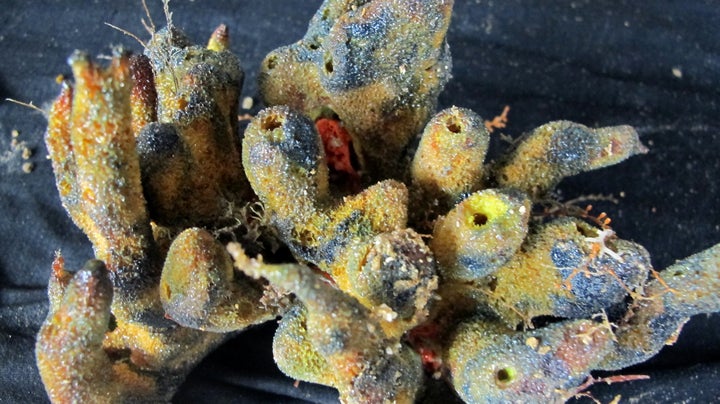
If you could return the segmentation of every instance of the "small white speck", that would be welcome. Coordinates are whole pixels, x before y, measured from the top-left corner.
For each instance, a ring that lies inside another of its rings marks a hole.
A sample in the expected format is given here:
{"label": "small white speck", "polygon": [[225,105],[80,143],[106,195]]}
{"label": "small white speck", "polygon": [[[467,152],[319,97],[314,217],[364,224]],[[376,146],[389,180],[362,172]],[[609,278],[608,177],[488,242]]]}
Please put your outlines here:
{"label": "small white speck", "polygon": [[241,106],[243,109],[248,110],[252,108],[254,103],[254,102],[253,98],[248,96],[243,98]]}
{"label": "small white speck", "polygon": [[681,68],[677,67],[673,67],[675,68],[672,68],[672,72],[673,76],[679,79],[682,78],[683,74]]}

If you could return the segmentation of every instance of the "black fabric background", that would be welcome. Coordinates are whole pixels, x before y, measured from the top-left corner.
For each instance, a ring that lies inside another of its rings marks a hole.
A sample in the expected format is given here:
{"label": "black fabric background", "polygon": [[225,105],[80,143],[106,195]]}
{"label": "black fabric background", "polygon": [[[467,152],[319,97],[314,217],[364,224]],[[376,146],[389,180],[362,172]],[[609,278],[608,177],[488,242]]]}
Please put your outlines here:
{"label": "black fabric background", "polygon": [[[596,203],[596,212],[605,211],[613,218],[613,227],[621,237],[640,242],[651,252],[656,269],[720,242],[719,184],[720,166],[720,7],[719,1],[605,1],[457,0],[448,39],[453,54],[453,79],[440,97],[440,107],[454,105],[469,107],[488,119],[510,104],[510,123],[504,132],[515,136],[550,120],[569,119],[591,126],[630,124],[637,128],[650,152],[614,167],[578,176],[563,182],[559,188],[566,199],[586,194],[614,194],[621,203]],[[39,113],[1,100],[0,105],[0,365],[0,402],[42,402],[47,400],[34,363],[34,337],[47,311],[45,289],[54,251],[61,248],[70,268],[77,268],[92,255],[88,240],[71,222],[60,205],[43,140],[45,118]],[[64,61],[76,47],[94,54],[109,54],[109,44],[121,44],[140,52],[137,42],[103,24],[107,22],[146,37],[139,19],[144,16],[139,2],[95,1],[90,2],[46,1],[3,1],[0,17],[0,100],[9,97],[45,106],[59,93],[55,75],[71,73]],[[214,352],[194,371],[176,396],[176,402],[336,402],[334,390],[301,382],[297,388],[274,367],[270,347],[273,325],[265,325],[245,332]],[[256,81],[259,62],[268,51],[301,38],[319,1],[176,1],[171,2],[175,23],[198,43],[204,43],[215,26],[224,22],[230,26],[233,51],[240,56],[247,74],[243,94],[253,96],[259,110]],[[617,394],[643,402],[704,402],[720,400],[720,315],[693,317],[675,346],[667,348],[652,361],[623,372],[649,374],[652,380],[595,387],[595,396],[607,403]],[[34,171],[27,175],[21,171],[22,158],[12,152],[10,132],[14,128],[33,150]],[[160,1],[149,1],[157,24],[163,21]],[[497,136],[493,138],[492,156],[507,146]]]}

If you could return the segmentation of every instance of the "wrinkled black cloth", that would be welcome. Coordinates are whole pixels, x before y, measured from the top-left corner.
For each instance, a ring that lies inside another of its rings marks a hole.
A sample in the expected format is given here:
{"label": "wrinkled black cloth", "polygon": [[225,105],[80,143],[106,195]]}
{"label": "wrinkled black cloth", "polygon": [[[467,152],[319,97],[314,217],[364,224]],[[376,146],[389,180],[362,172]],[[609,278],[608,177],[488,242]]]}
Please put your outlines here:
{"label": "wrinkled black cloth", "polygon": [[[643,244],[650,252],[658,270],[720,241],[720,158],[720,4],[716,1],[605,1],[457,0],[448,39],[453,57],[453,78],[440,97],[440,108],[455,105],[471,108],[487,119],[500,113],[505,105],[510,105],[509,124],[502,132],[515,136],[551,120],[566,119],[592,126],[628,124],[636,127],[650,152],[613,167],[567,179],[558,187],[564,200],[592,194],[613,195],[620,203],[593,201],[594,212],[607,212],[619,236]],[[93,54],[110,54],[110,45],[122,44],[135,51],[143,50],[134,39],[103,24],[109,23],[148,38],[139,19],[146,17],[139,2],[89,1],[4,1],[0,17],[0,262],[0,402],[43,402],[48,400],[35,365],[34,338],[47,312],[46,286],[54,251],[61,249],[69,268],[78,268],[93,255],[87,238],[74,226],[60,204],[43,140],[46,121],[42,114],[4,101],[8,97],[44,107],[59,93],[56,74],[71,75],[65,59],[77,48]],[[334,389],[294,381],[282,375],[272,362],[271,342],[273,323],[244,332],[208,356],[191,374],[176,396],[176,402],[337,402]],[[177,1],[171,3],[174,23],[198,43],[204,43],[217,25],[225,22],[230,28],[232,50],[240,57],[247,75],[243,93],[257,101],[252,113],[260,109],[256,80],[260,62],[268,51],[300,39],[320,2],[291,0],[253,1]],[[695,316],[685,327],[677,343],[652,360],[618,373],[651,375],[651,380],[598,386],[591,391],[606,403],[618,395],[646,402],[706,402],[719,400],[720,383],[720,315]],[[13,128],[34,153],[27,161],[11,143]],[[150,2],[156,25],[165,25],[160,1]],[[509,145],[494,134],[490,156],[495,156]],[[32,173],[23,173],[23,162],[35,164]]]}

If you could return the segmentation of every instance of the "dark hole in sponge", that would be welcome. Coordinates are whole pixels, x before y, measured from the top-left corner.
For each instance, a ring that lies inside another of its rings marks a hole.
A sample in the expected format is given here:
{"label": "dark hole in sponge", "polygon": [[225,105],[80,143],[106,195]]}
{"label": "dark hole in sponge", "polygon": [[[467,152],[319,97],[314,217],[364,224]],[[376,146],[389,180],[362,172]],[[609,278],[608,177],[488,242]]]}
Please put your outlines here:
{"label": "dark hole in sponge", "polygon": [[481,213],[475,213],[473,216],[473,224],[478,227],[480,227],[484,225],[488,222],[488,218],[485,214]]}
{"label": "dark hole in sponge", "polygon": [[267,131],[271,131],[278,128],[282,125],[281,121],[274,115],[270,115],[261,120],[260,126],[261,130]]}
{"label": "dark hole in sponge", "polygon": [[132,351],[126,348],[121,348],[119,349],[115,348],[113,349],[105,349],[105,352],[112,362],[116,362],[129,359],[131,357]]}
{"label": "dark hole in sponge", "polygon": [[108,326],[108,330],[112,332],[113,331],[117,328],[117,321],[114,315],[111,314],[110,317]]}
{"label": "dark hole in sponge", "polygon": [[576,223],[576,229],[579,234],[585,237],[589,237],[590,238],[595,237],[598,235],[594,233],[594,229],[588,228],[584,226],[578,225]]}
{"label": "dark hole in sponge", "polygon": [[487,286],[490,292],[494,292],[497,288],[498,284],[497,278],[492,277],[488,283]]}
{"label": "dark hole in sponge", "polygon": [[446,122],[446,127],[450,132],[455,133],[459,133],[463,130],[461,126],[456,120],[452,119]]}
{"label": "dark hole in sponge", "polygon": [[316,36],[315,36],[308,42],[307,47],[311,50],[316,50],[320,48],[320,41],[318,37]]}
{"label": "dark hole in sponge", "polygon": [[268,57],[267,62],[267,68],[270,70],[274,69],[276,66],[277,62],[277,58],[275,55],[271,55],[273,56]]}
{"label": "dark hole in sponge", "polygon": [[325,61],[325,70],[328,74],[333,72],[334,68],[333,64],[333,60],[331,58]]}
{"label": "dark hole in sponge", "polygon": [[496,376],[496,381],[500,384],[507,384],[513,381],[515,376],[515,370],[511,368],[505,368],[499,369],[496,373],[495,378]]}

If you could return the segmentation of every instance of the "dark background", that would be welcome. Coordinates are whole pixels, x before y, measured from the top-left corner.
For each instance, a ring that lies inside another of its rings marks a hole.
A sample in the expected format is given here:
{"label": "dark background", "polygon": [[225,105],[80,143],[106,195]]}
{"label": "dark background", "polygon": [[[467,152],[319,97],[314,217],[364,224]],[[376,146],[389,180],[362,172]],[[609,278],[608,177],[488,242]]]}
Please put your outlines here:
{"label": "dark background", "polygon": [[[440,107],[455,105],[471,108],[488,119],[510,104],[510,122],[504,133],[516,136],[550,120],[569,119],[591,126],[632,124],[651,151],[614,167],[574,177],[560,184],[561,196],[566,199],[589,194],[613,194],[620,203],[594,203],[596,213],[607,211],[619,236],[641,243],[650,251],[657,269],[720,242],[720,210],[718,206],[720,166],[720,12],[719,1],[483,1],[457,0],[448,39],[453,54],[453,79],[440,97]],[[54,251],[61,248],[70,268],[79,268],[92,254],[88,240],[73,225],[60,205],[42,136],[46,125],[43,114],[0,100],[0,398],[1,402],[41,402],[47,400],[34,363],[34,338],[47,310],[45,290]],[[64,61],[76,47],[94,54],[109,54],[109,44],[123,44],[140,53],[140,44],[103,24],[107,22],[147,38],[139,19],[144,16],[140,2],[95,1],[90,2],[46,1],[4,1],[0,17],[0,99],[12,98],[45,106],[59,93],[55,75],[71,73]],[[176,1],[171,3],[175,24],[198,43],[204,43],[217,24],[226,23],[230,28],[233,51],[240,56],[247,74],[243,94],[255,98],[254,114],[260,108],[256,82],[259,63],[268,51],[301,38],[319,1]],[[245,332],[209,356],[191,375],[176,397],[177,402],[337,401],[334,390],[302,383],[297,388],[274,367],[269,346],[274,326],[266,325]],[[643,402],[709,402],[720,396],[720,315],[701,315],[688,322],[678,342],[650,362],[623,372],[650,374],[651,380],[596,387],[595,396],[607,403],[617,394]],[[29,160],[36,166],[32,173],[24,174],[19,149],[10,143],[13,128],[34,154]],[[148,0],[157,25],[164,21],[160,2]],[[492,150],[495,155],[507,145],[495,135]]]}

